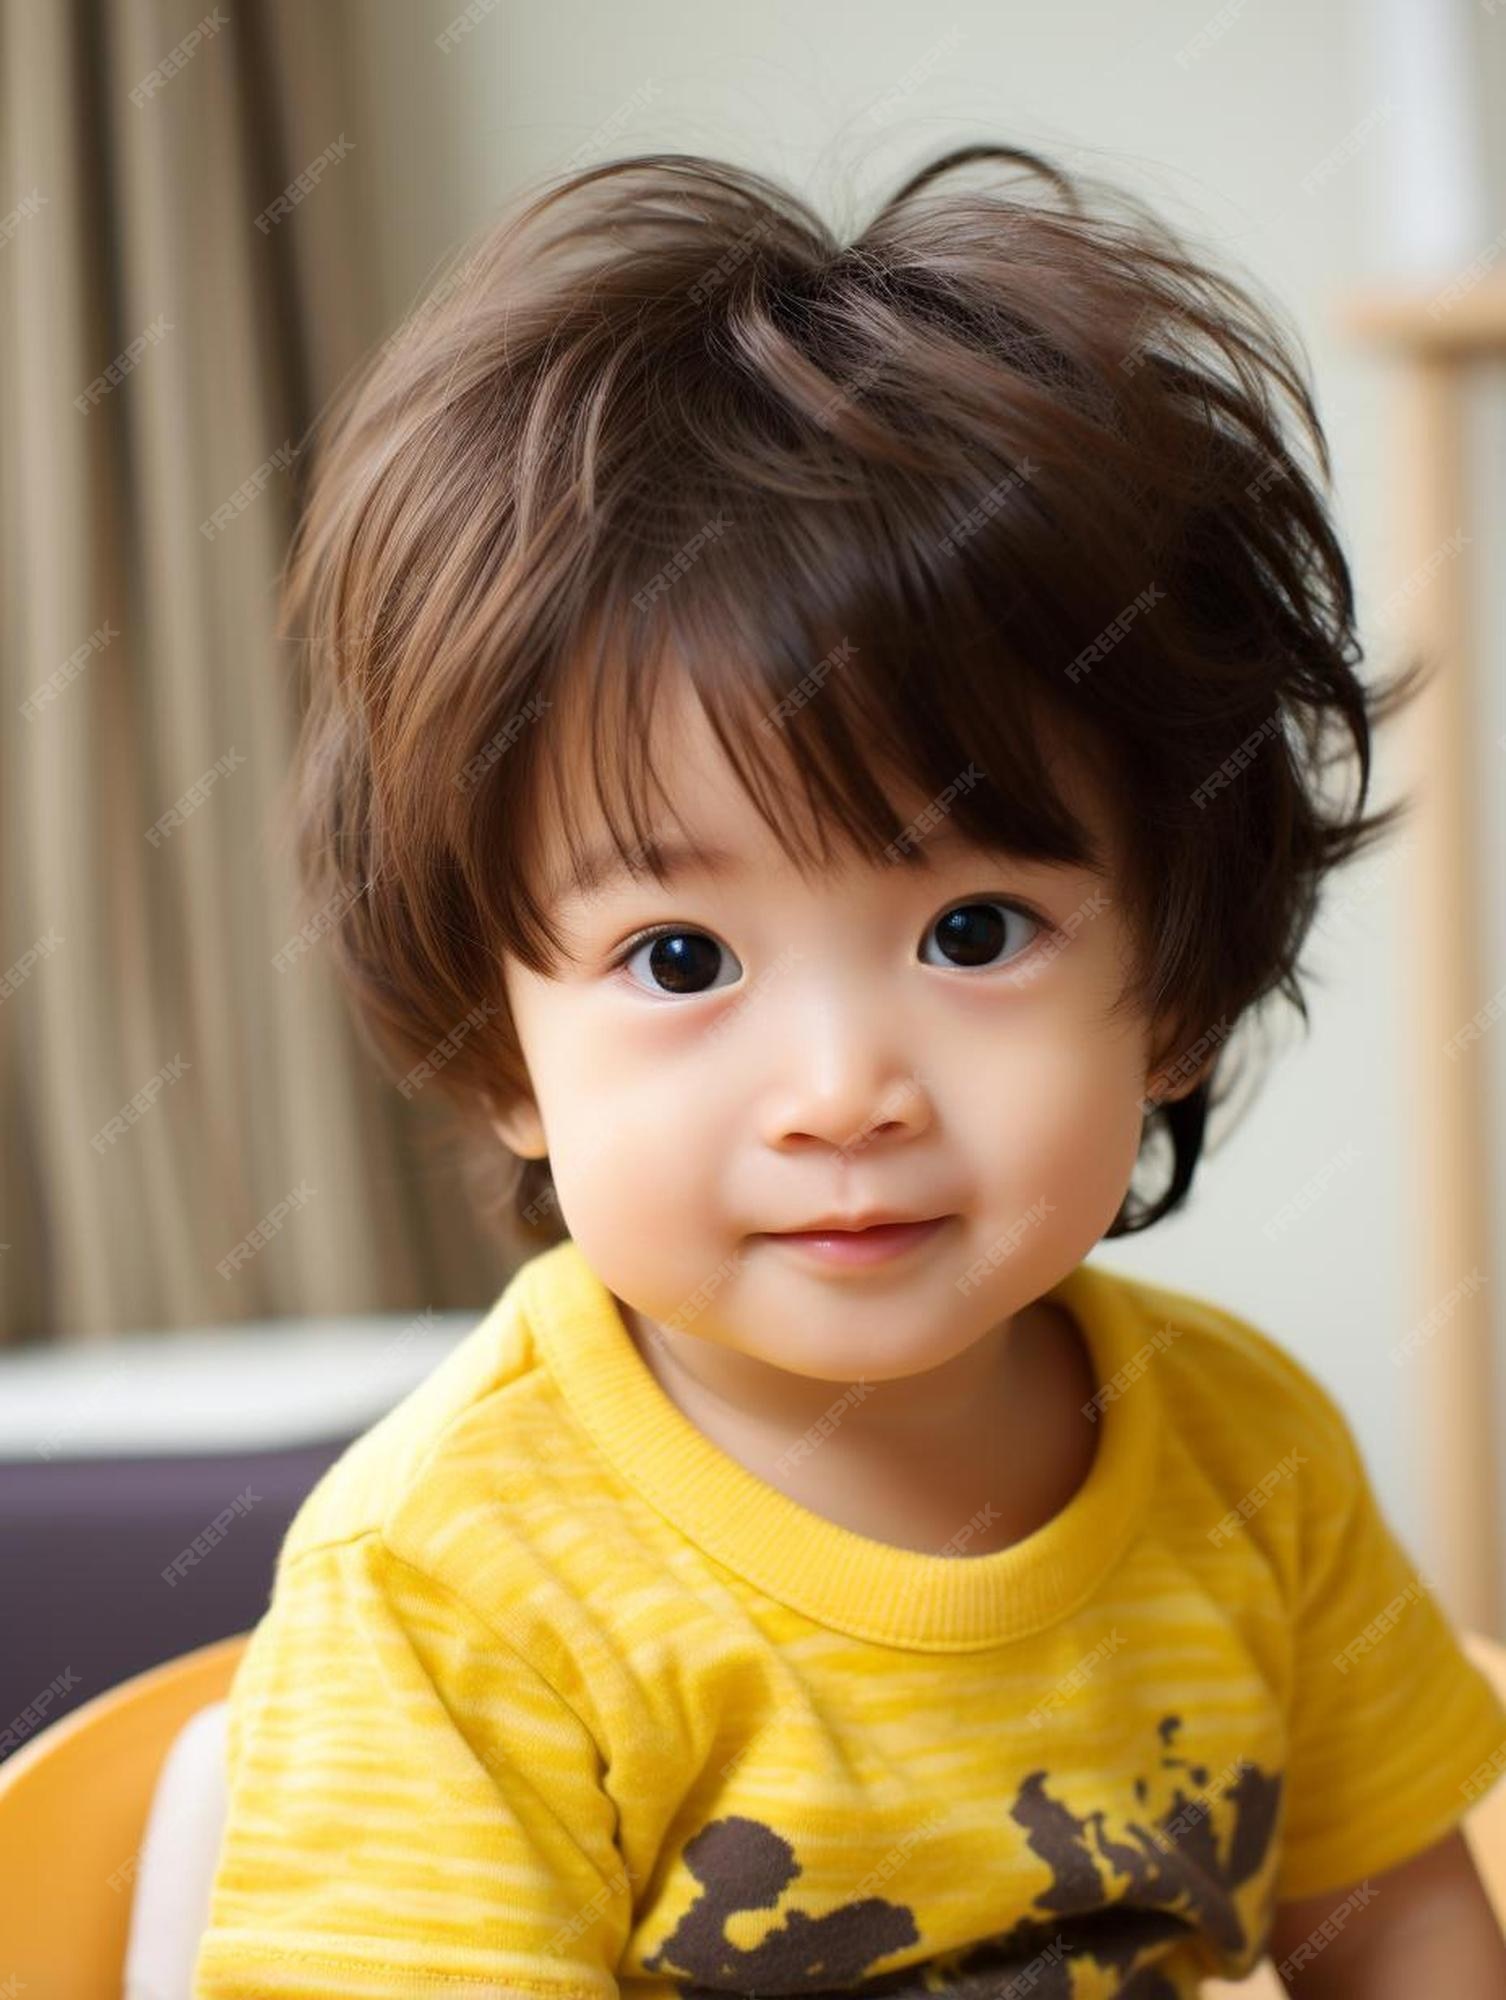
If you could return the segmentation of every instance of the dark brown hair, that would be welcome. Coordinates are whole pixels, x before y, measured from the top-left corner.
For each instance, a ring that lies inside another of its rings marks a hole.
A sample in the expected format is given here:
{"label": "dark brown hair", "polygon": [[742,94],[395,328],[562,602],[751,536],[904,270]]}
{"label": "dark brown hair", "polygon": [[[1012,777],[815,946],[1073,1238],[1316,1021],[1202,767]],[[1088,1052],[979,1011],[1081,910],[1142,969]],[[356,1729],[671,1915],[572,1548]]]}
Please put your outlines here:
{"label": "dark brown hair", "polygon": [[[501,986],[502,954],[547,972],[561,948],[532,872],[544,785],[569,812],[562,746],[584,739],[601,809],[629,866],[657,874],[644,802],[653,698],[667,671],[688,676],[748,794],[799,867],[811,860],[787,808],[792,783],[818,829],[877,859],[902,830],[883,778],[899,773],[979,840],[1037,859],[1094,864],[1096,847],[1051,780],[1049,747],[1068,742],[1098,773],[1126,849],[1114,889],[1138,954],[1122,1004],[1174,1019],[1194,1091],[1148,1110],[1142,1154],[1169,1140],[1170,1177],[1152,1202],[1128,1192],[1109,1236],[1148,1226],[1186,1198],[1235,1022],[1275,992],[1308,1017],[1296,966],[1326,872],[1387,831],[1408,800],[1366,819],[1371,725],[1412,694],[1420,661],[1378,693],[1361,684],[1351,577],[1323,500],[1332,470],[1295,338],[1253,290],[1216,271],[1138,200],[1013,147],[950,151],[916,174],[845,244],[798,198],[756,172],[692,155],[635,155],[546,184],[492,230],[335,404],[285,578],[284,629],[306,646],[309,698],[288,815],[311,922],[335,954],[368,1046],[402,1083],[446,1101],[483,1211],[537,1242],[564,1234],[544,1162],[514,1161],[487,1120],[527,1080]],[[940,176],[976,164],[1000,185],[937,190]],[[1351,800],[1323,796],[1333,767],[1359,773]]]}

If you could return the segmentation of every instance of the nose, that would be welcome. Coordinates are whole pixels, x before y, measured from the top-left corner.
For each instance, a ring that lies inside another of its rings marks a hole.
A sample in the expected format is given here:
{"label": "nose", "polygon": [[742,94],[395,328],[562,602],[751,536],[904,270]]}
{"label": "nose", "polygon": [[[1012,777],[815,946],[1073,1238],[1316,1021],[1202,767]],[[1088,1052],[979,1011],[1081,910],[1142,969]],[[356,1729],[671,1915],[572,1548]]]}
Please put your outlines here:
{"label": "nose", "polygon": [[927,1081],[905,1056],[900,1039],[872,1020],[872,1009],[835,1006],[828,995],[816,1021],[807,1014],[782,1029],[785,1053],[778,1065],[780,1079],[771,1095],[765,1119],[765,1143],[782,1150],[828,1147],[844,1152],[918,1136],[930,1127],[934,1112]]}

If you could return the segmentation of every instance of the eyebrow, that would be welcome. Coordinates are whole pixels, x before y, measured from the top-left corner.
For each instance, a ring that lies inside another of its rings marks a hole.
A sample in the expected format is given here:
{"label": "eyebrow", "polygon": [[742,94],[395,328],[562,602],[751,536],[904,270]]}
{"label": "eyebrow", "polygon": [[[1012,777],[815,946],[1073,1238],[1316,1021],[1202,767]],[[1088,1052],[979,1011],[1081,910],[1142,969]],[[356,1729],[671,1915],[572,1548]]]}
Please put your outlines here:
{"label": "eyebrow", "polygon": [[[674,837],[646,843],[639,851],[645,858],[655,857],[667,882],[679,881],[689,874],[728,877],[749,866],[744,857],[719,845]],[[587,849],[574,869],[568,868],[548,885],[548,898],[556,902],[574,893],[588,899],[632,874],[615,847],[598,845]],[[938,848],[978,847],[959,827],[945,826],[935,829],[912,849],[922,870],[929,865],[929,854]],[[1067,866],[1011,854],[1000,848],[1000,857],[1021,866]]]}
{"label": "eyebrow", "polygon": [[[674,881],[692,872],[727,875],[742,865],[739,857],[718,846],[675,838],[645,843],[639,851],[645,858],[656,857],[666,878]],[[632,872],[614,846],[596,846],[587,850],[573,868],[569,867],[548,885],[549,898],[556,901],[573,893],[587,898],[620,880],[631,878]]]}

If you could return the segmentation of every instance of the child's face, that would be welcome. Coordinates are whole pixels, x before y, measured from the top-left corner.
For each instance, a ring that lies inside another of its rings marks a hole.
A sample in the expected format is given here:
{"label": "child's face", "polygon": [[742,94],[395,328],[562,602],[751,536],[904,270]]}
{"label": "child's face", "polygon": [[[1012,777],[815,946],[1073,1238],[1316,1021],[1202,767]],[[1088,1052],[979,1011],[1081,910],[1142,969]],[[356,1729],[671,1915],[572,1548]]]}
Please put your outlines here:
{"label": "child's face", "polygon": [[[742,864],[723,875],[688,869],[668,887],[624,878],[557,903],[573,961],[548,979],[507,958],[504,978],[534,1096],[496,1124],[515,1152],[548,1157],[565,1226],[607,1288],[653,1323],[673,1325],[797,1374],[835,1381],[894,1379],[939,1366],[1044,1293],[1099,1241],[1117,1213],[1138,1153],[1150,1042],[1147,1024],[1105,1018],[1127,968],[1128,947],[1109,882],[1085,869],[1011,862],[961,842],[945,817],[923,839],[933,872],[840,856],[829,873],[803,881],[740,788],[694,698],[678,696],[661,710],[654,755],[681,825],[659,819],[657,830],[732,851]],[[834,1214],[877,1208],[948,1221],[901,1257],[864,1268],[834,1268],[764,1232],[805,1228]],[[1063,785],[1096,834],[1108,828],[1071,770]],[[616,969],[633,932],[667,924],[679,944],[639,944]],[[540,863],[550,881],[567,857],[553,825]],[[1015,897],[1036,908],[1060,934],[994,905]]]}

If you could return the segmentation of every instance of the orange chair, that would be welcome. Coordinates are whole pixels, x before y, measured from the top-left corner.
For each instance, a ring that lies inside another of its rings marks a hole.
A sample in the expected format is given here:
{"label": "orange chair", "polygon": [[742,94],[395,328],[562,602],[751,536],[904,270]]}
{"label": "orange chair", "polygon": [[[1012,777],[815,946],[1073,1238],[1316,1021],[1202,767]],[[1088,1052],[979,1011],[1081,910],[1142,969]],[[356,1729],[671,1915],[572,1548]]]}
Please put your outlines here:
{"label": "orange chair", "polygon": [[110,1688],[52,1724],[0,1766],[0,1883],[4,1883],[4,1973],[15,1978],[17,1991],[46,2000],[120,2000],[131,1915],[135,1864],[158,1776],[172,1740],[195,1713],[227,1695],[249,1633],[243,1632],[195,1649]]}
{"label": "orange chair", "polygon": [[[135,1865],[159,1773],[175,1738],[195,1714],[227,1696],[249,1634],[243,1632],[170,1660],[84,1703],[0,1766],[0,1879],[6,1890],[5,1970],[18,1981],[18,1990],[57,2000],[120,2000],[131,1917]],[[1506,1928],[1506,1783],[1489,1791],[1464,1819],[1466,1835],[1501,1922]],[[1285,1990],[1268,1958],[1245,1981],[1205,1981],[1202,1995],[1281,2000]],[[1506,1646],[1470,1632],[1463,1637],[1466,1650],[1506,1699]]]}

